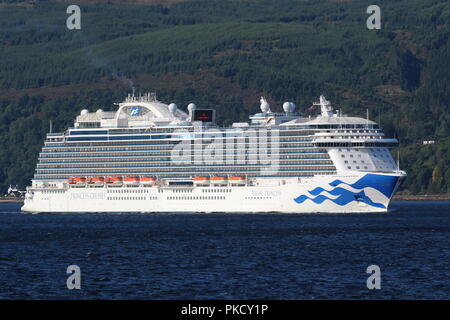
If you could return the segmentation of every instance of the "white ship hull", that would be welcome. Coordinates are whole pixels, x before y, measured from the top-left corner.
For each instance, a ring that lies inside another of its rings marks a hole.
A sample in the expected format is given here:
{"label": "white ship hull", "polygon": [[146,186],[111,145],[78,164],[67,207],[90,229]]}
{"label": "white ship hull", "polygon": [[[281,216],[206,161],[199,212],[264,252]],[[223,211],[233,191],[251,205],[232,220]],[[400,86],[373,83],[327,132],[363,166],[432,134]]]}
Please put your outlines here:
{"label": "white ship hull", "polygon": [[367,212],[387,212],[390,201],[405,173],[391,173],[347,172],[341,175],[326,175],[309,178],[269,179],[258,179],[254,186],[246,186],[168,187],[149,186],[129,187],[87,187],[79,188],[73,187],[36,189],[28,191],[22,210],[26,212],[162,212],[219,212],[242,213],[267,212],[296,213],[312,213],[321,212],[344,213]]}

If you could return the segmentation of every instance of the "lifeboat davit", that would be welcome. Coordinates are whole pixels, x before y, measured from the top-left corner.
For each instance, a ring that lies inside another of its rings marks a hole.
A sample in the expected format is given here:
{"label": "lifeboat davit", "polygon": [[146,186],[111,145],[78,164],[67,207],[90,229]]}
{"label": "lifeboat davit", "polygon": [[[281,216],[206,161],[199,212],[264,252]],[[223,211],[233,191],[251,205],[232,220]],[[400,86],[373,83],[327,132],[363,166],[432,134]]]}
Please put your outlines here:
{"label": "lifeboat davit", "polygon": [[228,178],[224,176],[215,176],[211,177],[211,183],[214,185],[227,185],[228,181]]}
{"label": "lifeboat davit", "polygon": [[138,177],[126,177],[123,179],[123,183],[128,186],[139,186],[140,182],[140,178]]}
{"label": "lifeboat davit", "polygon": [[194,185],[209,185],[210,182],[210,178],[205,176],[197,176],[192,179],[194,183]]}
{"label": "lifeboat davit", "polygon": [[88,177],[87,180],[87,182],[89,185],[100,186],[104,184],[104,178],[102,177]]}
{"label": "lifeboat davit", "polygon": [[123,184],[123,180],[122,177],[106,177],[105,179],[105,183],[109,185],[116,186],[121,186]]}
{"label": "lifeboat davit", "polygon": [[230,176],[228,179],[231,185],[245,185],[246,181],[246,178],[241,176]]}
{"label": "lifeboat davit", "polygon": [[146,186],[151,185],[155,185],[157,180],[155,177],[141,177],[140,180],[141,184]]}

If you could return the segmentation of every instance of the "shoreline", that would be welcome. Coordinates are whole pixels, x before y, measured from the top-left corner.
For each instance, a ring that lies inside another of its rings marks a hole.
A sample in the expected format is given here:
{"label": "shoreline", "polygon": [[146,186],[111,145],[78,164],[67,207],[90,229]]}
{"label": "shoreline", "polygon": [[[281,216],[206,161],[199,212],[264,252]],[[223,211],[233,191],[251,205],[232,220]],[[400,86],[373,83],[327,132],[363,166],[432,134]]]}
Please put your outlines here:
{"label": "shoreline", "polygon": [[450,194],[440,194],[436,195],[395,195],[392,200],[393,201],[450,201]]}
{"label": "shoreline", "polygon": [[23,203],[24,201],[24,199],[22,198],[2,198],[4,197],[0,198],[0,203]]}

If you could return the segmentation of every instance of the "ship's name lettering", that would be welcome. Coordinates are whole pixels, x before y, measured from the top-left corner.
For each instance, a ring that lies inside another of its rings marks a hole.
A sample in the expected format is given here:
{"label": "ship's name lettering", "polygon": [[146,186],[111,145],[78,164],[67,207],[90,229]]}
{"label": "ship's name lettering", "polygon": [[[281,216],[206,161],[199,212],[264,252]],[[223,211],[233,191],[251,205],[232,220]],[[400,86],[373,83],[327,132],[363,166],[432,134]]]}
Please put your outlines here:
{"label": "ship's name lettering", "polygon": [[72,199],[77,200],[92,200],[101,199],[105,199],[105,194],[101,193],[73,193],[71,196]]}
{"label": "ship's name lettering", "polygon": [[252,191],[251,195],[253,196],[251,197],[277,197],[281,195],[281,192],[279,191],[271,191],[268,190],[264,191]]}

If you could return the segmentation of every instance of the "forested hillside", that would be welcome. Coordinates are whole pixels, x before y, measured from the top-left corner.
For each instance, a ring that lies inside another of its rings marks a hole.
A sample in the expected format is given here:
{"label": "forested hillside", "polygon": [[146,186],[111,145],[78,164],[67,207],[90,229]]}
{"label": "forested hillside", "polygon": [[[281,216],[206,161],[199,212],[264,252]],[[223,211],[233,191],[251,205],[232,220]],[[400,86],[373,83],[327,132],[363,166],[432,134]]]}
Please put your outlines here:
{"label": "forested hillside", "polygon": [[[380,0],[376,3],[382,10],[382,30],[368,30],[366,10],[373,0],[251,0],[241,1],[211,0],[154,2],[148,1],[81,1],[81,30],[67,30],[66,25],[68,3],[59,1],[8,1],[0,2],[0,180],[0,187],[2,191],[11,183],[24,187],[32,176],[38,154],[51,119],[54,131],[66,130],[81,109],[111,108],[135,87],[137,91],[156,91],[160,100],[174,103],[184,108],[190,102],[217,109],[218,120],[224,124],[246,119],[248,113],[257,111],[259,95],[265,94],[279,112],[284,101],[294,101],[303,113],[322,92],[344,113],[365,116],[367,107],[372,119],[380,122],[387,135],[399,137],[401,144],[401,166],[409,175],[401,191],[405,193],[450,193],[450,42],[450,2],[443,0]],[[434,145],[422,145],[423,140],[436,140]]]}

